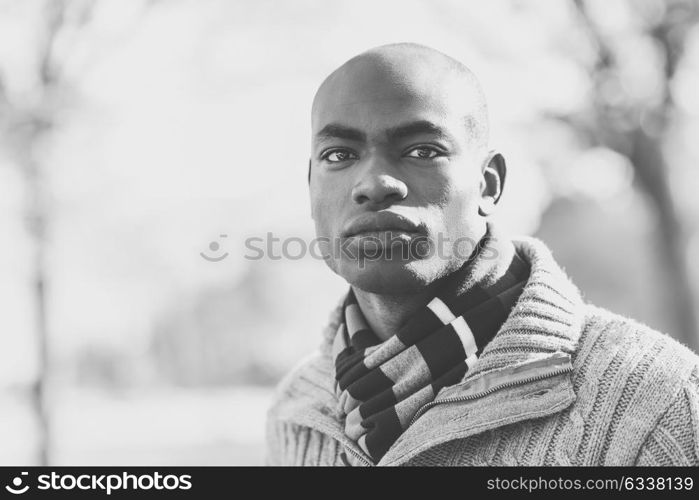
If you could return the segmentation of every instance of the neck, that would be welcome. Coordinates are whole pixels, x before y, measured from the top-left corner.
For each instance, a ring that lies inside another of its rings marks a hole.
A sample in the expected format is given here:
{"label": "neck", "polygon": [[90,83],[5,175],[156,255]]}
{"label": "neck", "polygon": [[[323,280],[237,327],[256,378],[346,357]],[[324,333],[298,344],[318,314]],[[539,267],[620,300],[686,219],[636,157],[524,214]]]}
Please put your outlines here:
{"label": "neck", "polygon": [[367,322],[374,333],[381,341],[385,341],[397,332],[399,328],[405,321],[428,303],[433,297],[432,287],[428,287],[416,294],[410,295],[388,295],[368,292],[352,287],[360,308]]}

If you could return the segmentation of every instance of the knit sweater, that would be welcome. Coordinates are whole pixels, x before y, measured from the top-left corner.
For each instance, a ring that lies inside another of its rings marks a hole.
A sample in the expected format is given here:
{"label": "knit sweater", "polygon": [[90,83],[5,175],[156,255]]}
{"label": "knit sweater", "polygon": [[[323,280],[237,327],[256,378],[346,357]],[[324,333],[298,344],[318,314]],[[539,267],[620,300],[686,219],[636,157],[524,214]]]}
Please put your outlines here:
{"label": "knit sweater", "polygon": [[342,314],[339,305],[332,313],[319,350],[304,360],[279,383],[274,400],[267,414],[267,464],[272,465],[347,465],[346,455],[352,453],[352,463],[371,465],[690,465],[699,465],[699,357],[679,342],[640,323],[586,303],[542,241],[527,237],[512,240],[521,256],[531,265],[530,276],[516,305],[476,363],[459,384],[443,388],[432,402],[421,408],[409,426],[377,464],[373,463],[343,432],[342,416],[333,392],[333,374],[330,347]]}

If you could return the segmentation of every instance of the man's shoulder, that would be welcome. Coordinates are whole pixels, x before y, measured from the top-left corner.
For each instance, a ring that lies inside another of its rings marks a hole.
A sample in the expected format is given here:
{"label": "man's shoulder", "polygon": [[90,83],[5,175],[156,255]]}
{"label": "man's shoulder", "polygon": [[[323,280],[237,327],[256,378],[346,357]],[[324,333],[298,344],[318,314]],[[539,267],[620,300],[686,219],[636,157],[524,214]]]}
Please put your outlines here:
{"label": "man's shoulder", "polygon": [[697,465],[699,461],[699,356],[687,346],[668,335],[640,322],[595,306],[586,306],[586,312],[581,337],[574,362],[574,375],[579,414],[588,419],[590,428],[619,429],[607,443],[608,456],[616,457],[622,464],[627,459],[638,465]]}
{"label": "man's shoulder", "polygon": [[328,378],[332,376],[332,364],[329,356],[319,350],[315,350],[297,362],[286,374],[277,385],[276,392],[281,395],[291,392],[306,391],[310,390],[314,392],[314,388],[321,390],[327,390],[328,386],[327,382]]}
{"label": "man's shoulder", "polygon": [[332,371],[329,357],[318,351],[309,355],[297,363],[281,380],[275,388],[274,395],[266,415],[266,463],[270,465],[298,464],[300,455],[309,459],[308,464],[331,464],[337,462],[337,456],[325,449],[327,444],[326,438],[318,431],[335,425],[337,411],[332,390]]}
{"label": "man's shoulder", "polygon": [[287,418],[294,414],[305,411],[310,408],[323,406],[324,402],[333,397],[332,388],[332,366],[330,358],[325,354],[319,351],[315,351],[302,359],[282,378],[275,388],[272,402],[268,411],[268,418]]}
{"label": "man's shoulder", "polygon": [[323,341],[317,349],[296,363],[277,384],[267,418],[283,418],[315,408],[325,412],[325,408],[332,405],[334,395],[333,391],[334,371],[330,348],[334,334],[337,330],[341,316],[343,300],[340,300],[331,311],[327,321],[322,331]]}
{"label": "man's shoulder", "polygon": [[[688,347],[671,336],[647,325],[642,322],[591,304],[585,304],[585,319],[582,332],[581,343],[588,341],[602,341],[611,345],[617,345],[632,341],[637,348],[642,350],[657,349],[668,349],[673,351],[683,360],[689,362],[699,362],[699,356]],[[595,333],[587,336],[586,333]]]}
{"label": "man's shoulder", "polygon": [[[672,337],[641,322],[594,305],[586,304],[580,340],[575,354],[574,367],[588,377],[624,378],[623,373],[627,372],[630,376],[624,379],[628,383],[651,379],[657,387],[665,386],[673,392],[699,373],[699,356],[687,346]],[[632,374],[633,380],[629,379]]]}

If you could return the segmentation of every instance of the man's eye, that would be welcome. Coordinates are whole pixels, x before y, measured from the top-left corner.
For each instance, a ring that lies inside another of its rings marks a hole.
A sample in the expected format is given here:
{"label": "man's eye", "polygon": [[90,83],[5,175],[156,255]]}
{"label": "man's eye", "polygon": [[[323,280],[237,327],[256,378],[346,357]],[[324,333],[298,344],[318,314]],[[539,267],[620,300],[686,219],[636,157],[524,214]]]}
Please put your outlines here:
{"label": "man's eye", "polygon": [[411,149],[406,156],[413,158],[426,159],[432,159],[438,156],[441,156],[442,152],[430,147],[422,146]]}
{"label": "man's eye", "polygon": [[328,152],[322,156],[323,159],[329,162],[333,163],[346,161],[356,159],[357,157],[355,154],[347,150],[334,150]]}

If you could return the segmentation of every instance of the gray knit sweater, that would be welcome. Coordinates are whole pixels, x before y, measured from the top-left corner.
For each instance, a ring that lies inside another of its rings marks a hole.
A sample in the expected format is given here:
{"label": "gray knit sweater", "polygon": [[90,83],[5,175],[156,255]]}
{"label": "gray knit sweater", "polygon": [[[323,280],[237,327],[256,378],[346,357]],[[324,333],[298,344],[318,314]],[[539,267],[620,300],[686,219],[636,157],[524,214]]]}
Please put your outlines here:
{"label": "gray knit sweater", "polygon": [[267,463],[272,465],[517,465],[699,465],[699,357],[677,341],[642,324],[583,302],[580,294],[554,260],[546,246],[534,237],[513,240],[519,252],[531,265],[531,275],[514,309],[474,366],[460,383],[442,389],[433,402],[422,408],[407,429],[377,464],[344,435],[342,418],[333,391],[333,376],[330,346],[340,320],[340,307],[333,311],[319,351],[298,365],[279,385],[267,418]]}

